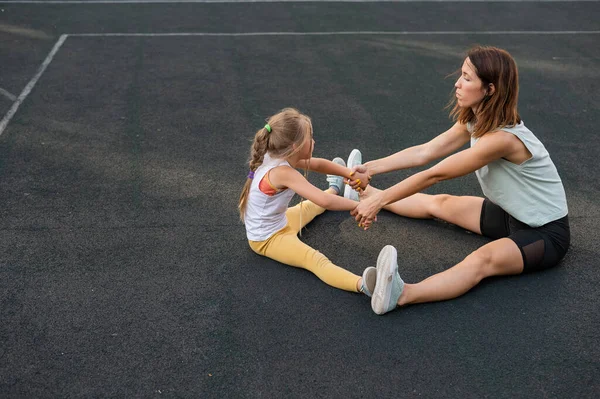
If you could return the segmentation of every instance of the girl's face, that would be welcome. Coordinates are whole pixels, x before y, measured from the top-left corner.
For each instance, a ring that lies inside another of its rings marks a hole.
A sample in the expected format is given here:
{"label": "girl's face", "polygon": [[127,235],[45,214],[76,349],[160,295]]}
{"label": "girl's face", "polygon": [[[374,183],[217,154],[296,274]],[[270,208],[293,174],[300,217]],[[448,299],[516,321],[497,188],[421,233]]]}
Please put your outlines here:
{"label": "girl's face", "polygon": [[299,151],[300,157],[300,159],[310,159],[312,156],[315,142],[313,138],[312,127],[309,135],[307,135],[307,139],[305,140],[301,150]]}
{"label": "girl's face", "polygon": [[461,71],[461,75],[455,83],[457,102],[459,106],[464,108],[469,107],[475,112],[479,104],[487,94],[487,88],[483,87],[483,83],[476,73],[474,67],[471,63],[469,58],[467,57],[464,62]]}

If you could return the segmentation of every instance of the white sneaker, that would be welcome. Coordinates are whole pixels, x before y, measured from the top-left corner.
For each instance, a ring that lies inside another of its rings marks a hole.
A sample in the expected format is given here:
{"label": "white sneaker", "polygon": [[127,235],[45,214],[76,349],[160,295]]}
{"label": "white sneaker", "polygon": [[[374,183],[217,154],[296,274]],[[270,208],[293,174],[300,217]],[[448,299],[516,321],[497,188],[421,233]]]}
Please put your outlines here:
{"label": "white sneaker", "polygon": [[[343,177],[340,176],[327,174],[327,175],[326,179],[329,184],[329,187],[334,187],[339,195],[343,192],[342,191],[344,185],[343,181]],[[331,161],[337,164],[341,165],[345,167],[346,165],[343,159],[336,157]]]}
{"label": "white sneaker", "polygon": [[[355,166],[362,164],[362,156],[361,152],[357,149],[353,149],[349,156],[346,164],[348,168],[352,169]],[[344,190],[344,197],[355,201],[359,201],[359,193],[346,184]]]}
{"label": "white sneaker", "polygon": [[381,315],[395,309],[404,287],[404,282],[400,277],[398,273],[397,252],[395,248],[390,245],[386,245],[381,251],[378,257],[377,264],[377,277],[374,291],[371,300],[372,309],[376,314]]}

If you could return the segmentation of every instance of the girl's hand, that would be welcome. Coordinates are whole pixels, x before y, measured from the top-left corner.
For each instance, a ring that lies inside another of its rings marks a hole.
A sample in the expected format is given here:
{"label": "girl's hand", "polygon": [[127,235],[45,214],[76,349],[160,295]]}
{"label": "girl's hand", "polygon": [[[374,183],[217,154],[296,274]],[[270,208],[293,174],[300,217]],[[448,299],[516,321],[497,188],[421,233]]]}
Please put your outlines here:
{"label": "girl's hand", "polygon": [[359,227],[363,227],[366,231],[376,219],[378,212],[382,209],[381,200],[381,192],[378,193],[361,200],[357,207],[349,213],[353,216],[358,223]]}

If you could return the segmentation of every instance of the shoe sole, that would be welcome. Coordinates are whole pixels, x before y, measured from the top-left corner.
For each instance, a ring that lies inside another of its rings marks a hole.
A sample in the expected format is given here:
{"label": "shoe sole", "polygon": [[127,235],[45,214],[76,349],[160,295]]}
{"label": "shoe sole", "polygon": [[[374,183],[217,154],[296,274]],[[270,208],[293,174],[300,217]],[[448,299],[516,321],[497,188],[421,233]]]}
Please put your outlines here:
{"label": "shoe sole", "polygon": [[[359,200],[359,196],[357,192],[350,187],[349,185],[345,185],[344,190],[344,197],[352,200],[357,201]],[[357,165],[354,165],[355,159],[361,154],[359,150],[355,149],[353,149],[349,155],[347,164],[348,168],[351,168]]]}
{"label": "shoe sole", "polygon": [[351,188],[347,185],[345,185],[344,194],[344,198],[350,199],[354,201],[358,201],[359,199],[359,195]]}
{"label": "shoe sole", "polygon": [[341,158],[340,157],[336,157],[331,161],[337,164],[341,165],[345,167],[346,165],[345,161]]}
{"label": "shoe sole", "polygon": [[[370,295],[366,294],[370,297],[372,297],[374,291],[375,291],[374,287],[376,286],[376,268],[374,267],[368,267],[363,272],[362,276],[363,280],[363,284],[366,286],[369,291]],[[373,280],[371,270],[375,270],[375,278],[373,282]],[[370,282],[372,282],[373,289],[369,289]]]}
{"label": "shoe sole", "polygon": [[371,302],[372,309],[376,314],[381,315],[388,312],[388,306],[390,301],[393,277],[396,272],[397,274],[397,250],[392,246],[387,244],[381,251],[377,260],[377,279]]}

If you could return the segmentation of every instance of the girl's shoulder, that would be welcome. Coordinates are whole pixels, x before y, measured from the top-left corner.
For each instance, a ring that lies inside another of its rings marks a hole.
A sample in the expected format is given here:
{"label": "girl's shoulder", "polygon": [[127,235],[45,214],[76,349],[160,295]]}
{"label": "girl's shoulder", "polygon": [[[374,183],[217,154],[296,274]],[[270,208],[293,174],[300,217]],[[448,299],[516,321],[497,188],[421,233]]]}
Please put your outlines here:
{"label": "girl's shoulder", "polygon": [[272,186],[278,190],[282,190],[288,188],[290,183],[298,179],[303,178],[303,176],[287,162],[285,162],[274,166],[268,173],[268,177]]}
{"label": "girl's shoulder", "polygon": [[278,166],[285,165],[290,166],[289,162],[286,160],[282,158],[278,158],[274,157],[270,154],[267,152],[264,156],[262,165],[261,166],[269,167],[273,168]]}

